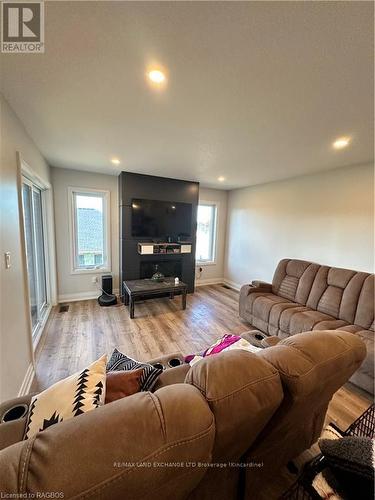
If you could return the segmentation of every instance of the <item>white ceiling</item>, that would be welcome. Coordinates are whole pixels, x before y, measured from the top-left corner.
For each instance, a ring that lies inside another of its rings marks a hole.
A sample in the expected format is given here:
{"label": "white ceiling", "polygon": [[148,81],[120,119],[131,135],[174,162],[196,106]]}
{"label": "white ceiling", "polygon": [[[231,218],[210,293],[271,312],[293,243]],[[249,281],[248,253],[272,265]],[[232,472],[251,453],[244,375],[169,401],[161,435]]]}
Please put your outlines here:
{"label": "white ceiling", "polygon": [[[332,168],[371,161],[373,157],[373,2],[46,2],[46,18],[45,55],[2,55],[2,92],[50,164],[54,166],[108,173],[124,170],[200,181],[202,185],[227,189],[270,181]],[[162,92],[150,89],[145,77],[146,68],[152,61],[164,65],[169,71],[168,87]],[[354,139],[347,150],[335,151],[330,144],[340,135],[350,135]],[[113,156],[120,157],[122,164],[117,168],[108,161]],[[217,182],[218,175],[226,176],[226,183]]]}

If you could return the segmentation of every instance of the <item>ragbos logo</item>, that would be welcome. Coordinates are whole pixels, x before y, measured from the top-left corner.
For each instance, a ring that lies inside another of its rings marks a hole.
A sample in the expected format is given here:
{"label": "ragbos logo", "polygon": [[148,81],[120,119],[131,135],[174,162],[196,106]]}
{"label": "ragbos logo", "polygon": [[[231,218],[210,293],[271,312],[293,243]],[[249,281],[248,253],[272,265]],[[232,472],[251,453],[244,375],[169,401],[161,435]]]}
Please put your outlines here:
{"label": "ragbos logo", "polygon": [[7,53],[44,53],[44,2],[27,2],[3,1],[1,4],[1,51]]}

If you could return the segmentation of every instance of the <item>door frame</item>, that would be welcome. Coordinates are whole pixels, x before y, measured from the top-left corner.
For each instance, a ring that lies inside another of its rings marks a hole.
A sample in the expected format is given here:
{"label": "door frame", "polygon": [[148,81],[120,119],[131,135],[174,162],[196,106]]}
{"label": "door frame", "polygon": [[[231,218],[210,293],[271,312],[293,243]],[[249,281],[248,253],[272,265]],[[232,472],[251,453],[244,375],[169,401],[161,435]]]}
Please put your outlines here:
{"label": "door frame", "polygon": [[[34,353],[41,337],[52,307],[57,304],[57,290],[56,269],[55,246],[54,218],[52,188],[51,184],[43,179],[37,174],[32,169],[22,156],[20,152],[17,152],[17,160],[18,170],[17,174],[18,182],[19,215],[20,223],[20,234],[24,275],[24,284],[29,332],[31,355],[35,365]],[[31,317],[31,309],[27,268],[27,263],[25,241],[25,232],[23,214],[22,190],[23,178],[24,178],[41,190],[42,213],[43,227],[43,239],[45,259],[46,289],[47,305],[42,319],[34,336],[33,331]]]}

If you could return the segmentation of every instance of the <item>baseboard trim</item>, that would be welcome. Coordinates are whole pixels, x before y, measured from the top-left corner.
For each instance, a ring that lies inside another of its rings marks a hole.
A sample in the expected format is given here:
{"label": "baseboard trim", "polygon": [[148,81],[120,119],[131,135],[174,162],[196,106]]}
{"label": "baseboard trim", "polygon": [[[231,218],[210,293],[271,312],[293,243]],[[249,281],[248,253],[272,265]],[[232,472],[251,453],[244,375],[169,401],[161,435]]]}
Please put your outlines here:
{"label": "baseboard trim", "polygon": [[227,279],[223,279],[223,283],[227,286],[231,288],[236,291],[240,291],[241,287],[241,285],[232,281]]}
{"label": "baseboard trim", "polygon": [[32,363],[30,363],[27,370],[24,378],[18,393],[18,397],[27,395],[30,391],[33,382],[35,377],[35,371],[34,367]]}
{"label": "baseboard trim", "polygon": [[224,283],[224,278],[208,278],[206,279],[197,279],[195,282],[195,286],[197,287],[205,285],[222,284]]}
{"label": "baseboard trim", "polygon": [[[96,299],[101,295],[101,291],[99,290],[95,290],[97,291],[83,292],[76,293],[70,294],[62,294],[58,296],[58,303],[73,302],[79,301]],[[113,292],[116,295],[118,295],[119,291],[118,289],[114,289]]]}

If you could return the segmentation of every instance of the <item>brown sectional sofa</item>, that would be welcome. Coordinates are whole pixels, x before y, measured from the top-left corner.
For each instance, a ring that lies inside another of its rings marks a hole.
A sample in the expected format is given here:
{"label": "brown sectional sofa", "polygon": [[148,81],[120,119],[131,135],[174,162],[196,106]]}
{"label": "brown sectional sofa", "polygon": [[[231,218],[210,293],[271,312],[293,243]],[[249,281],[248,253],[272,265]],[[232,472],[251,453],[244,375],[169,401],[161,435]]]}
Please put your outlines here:
{"label": "brown sectional sofa", "polygon": [[271,284],[256,281],[241,288],[239,306],[240,316],[264,333],[285,338],[301,332],[314,330],[341,330],[350,332],[360,337],[366,345],[367,351],[366,359],[360,368],[353,376],[351,381],[372,394],[374,393],[374,274],[326,266],[306,261],[294,259],[283,259],[278,265]]}
{"label": "brown sectional sofa", "polygon": [[[56,492],[66,499],[88,498],[106,500],[130,500],[162,498],[168,500],[236,500],[240,484],[240,471],[246,472],[245,499],[256,500],[265,482],[274,479],[275,471],[315,442],[321,432],[328,404],[333,395],[358,368],[365,356],[365,346],[358,338],[346,332],[327,332],[305,333],[283,340],[276,346],[262,350],[256,354],[238,350],[206,358],[193,366],[185,365],[167,370],[160,376],[154,393],[142,392],[119,400],[50,427],[26,441],[22,441],[26,418],[0,424],[0,492],[3,498],[9,495],[42,498],[43,493]],[[29,403],[30,396],[0,404],[0,420],[5,411],[17,403]],[[263,463],[263,467],[237,467],[239,463]]]}

